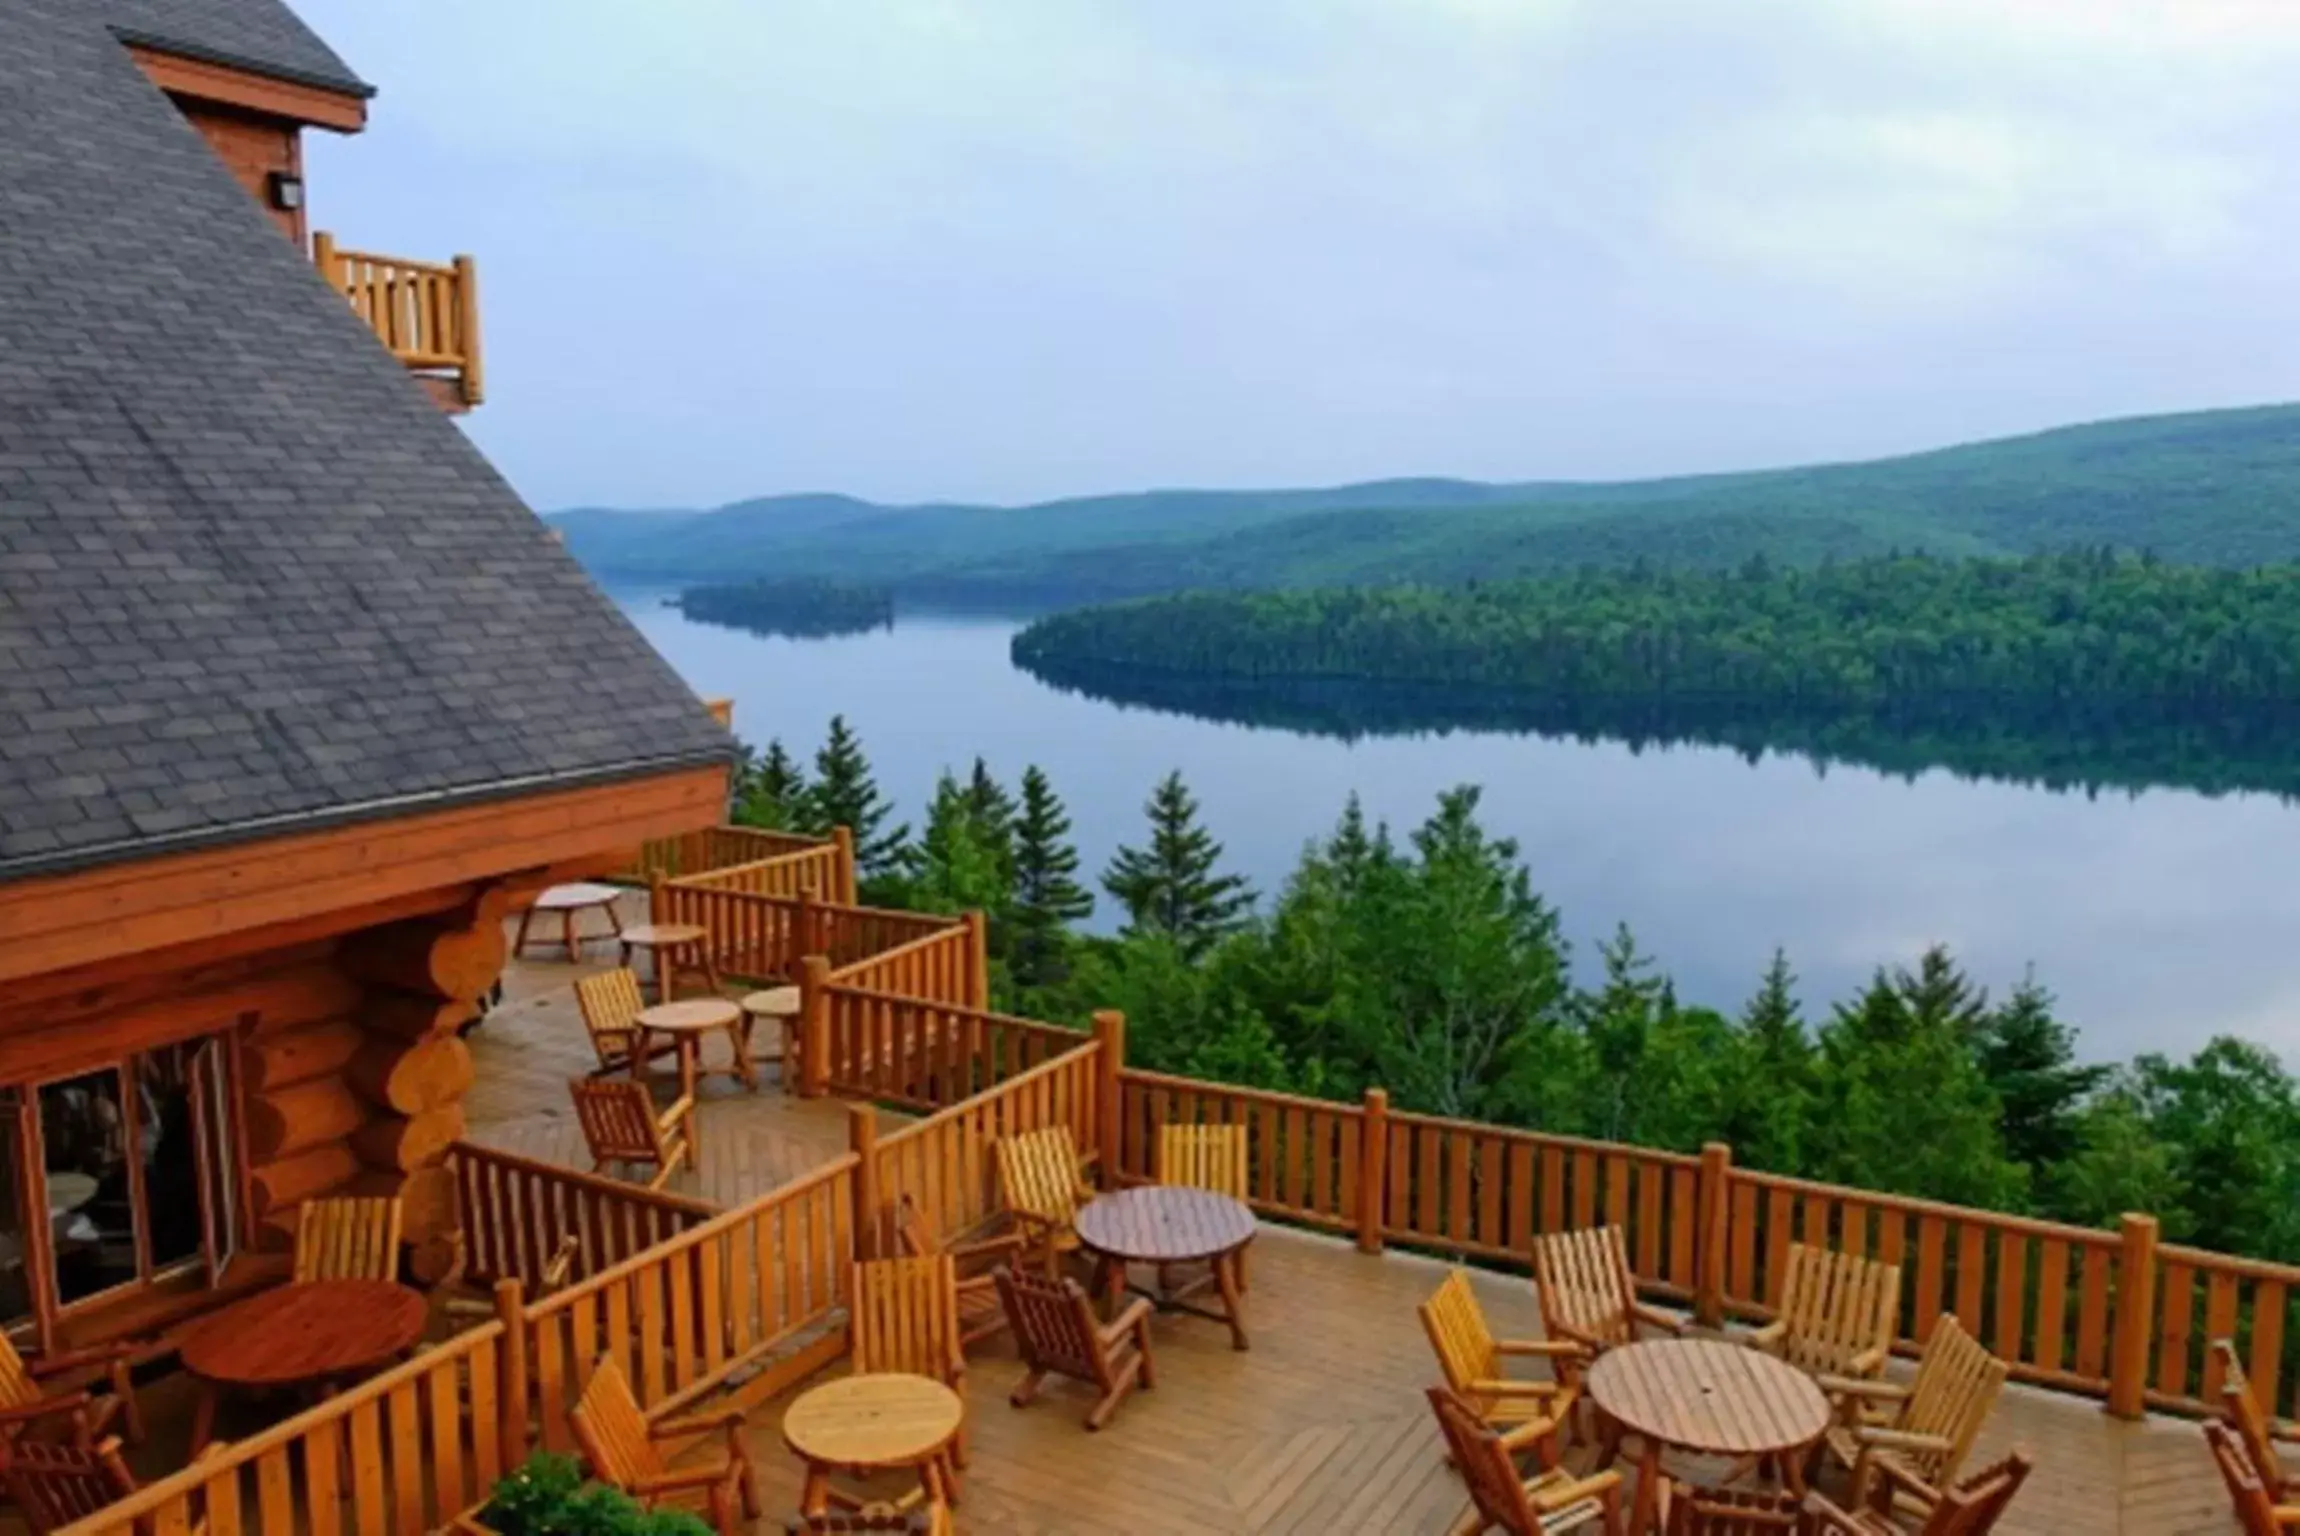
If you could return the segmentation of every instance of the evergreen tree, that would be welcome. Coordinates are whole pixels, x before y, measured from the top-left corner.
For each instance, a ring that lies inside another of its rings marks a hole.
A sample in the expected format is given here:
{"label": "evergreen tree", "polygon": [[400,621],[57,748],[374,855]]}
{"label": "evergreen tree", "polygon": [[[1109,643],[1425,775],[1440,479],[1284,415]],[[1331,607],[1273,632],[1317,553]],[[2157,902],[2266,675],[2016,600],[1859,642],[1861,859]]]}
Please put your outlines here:
{"label": "evergreen tree", "polygon": [[1197,806],[1176,770],[1159,782],[1145,808],[1152,827],[1147,848],[1121,846],[1102,878],[1103,887],[1127,910],[1128,932],[1160,934],[1172,939],[1187,958],[1201,956],[1218,938],[1242,925],[1256,897],[1244,877],[1217,872],[1223,848],[1197,821]]}
{"label": "evergreen tree", "polygon": [[977,835],[1007,869],[1012,869],[1017,808],[1014,799],[988,770],[985,760],[977,755],[965,791],[965,801]]}
{"label": "evergreen tree", "polygon": [[1076,879],[1080,856],[1068,839],[1072,824],[1044,772],[1033,764],[1024,771],[1020,809],[1013,826],[1009,956],[1014,984],[1031,990],[1061,981],[1067,972],[1066,955],[1070,945],[1069,925],[1091,916],[1095,899]]}
{"label": "evergreen tree", "polygon": [[1774,1172],[1793,1173],[1801,1170],[1813,1092],[1813,1049],[1795,994],[1796,979],[1784,951],[1777,948],[1756,992],[1746,1005],[1721,1062],[1719,1138],[1734,1146],[1736,1162]]}
{"label": "evergreen tree", "polygon": [[825,833],[834,826],[845,825],[852,831],[858,877],[884,893],[891,878],[899,876],[909,835],[908,824],[890,824],[894,809],[878,789],[860,741],[841,714],[832,718],[828,736],[815,758],[815,780],[804,795],[810,831]]}
{"label": "evergreen tree", "polygon": [[973,909],[983,910],[992,923],[994,941],[1010,897],[1008,859],[978,821],[972,796],[946,771],[939,776],[920,839],[904,855],[911,882],[906,893],[909,903],[927,911],[954,914]]}
{"label": "evergreen tree", "polygon": [[1975,1051],[1981,1069],[2002,1106],[2002,1131],[2008,1155],[2028,1167],[2039,1184],[2047,1171],[2075,1154],[2081,1141],[2079,1122],[2082,1108],[2109,1075],[2109,1068],[2076,1065],[2074,1031],[2054,1017],[2052,995],[2036,983],[2032,972],[1983,1023]]}
{"label": "evergreen tree", "polygon": [[776,830],[794,830],[808,822],[807,787],[804,771],[778,738],[771,739],[763,755],[746,749],[737,775],[732,818],[736,824]]}

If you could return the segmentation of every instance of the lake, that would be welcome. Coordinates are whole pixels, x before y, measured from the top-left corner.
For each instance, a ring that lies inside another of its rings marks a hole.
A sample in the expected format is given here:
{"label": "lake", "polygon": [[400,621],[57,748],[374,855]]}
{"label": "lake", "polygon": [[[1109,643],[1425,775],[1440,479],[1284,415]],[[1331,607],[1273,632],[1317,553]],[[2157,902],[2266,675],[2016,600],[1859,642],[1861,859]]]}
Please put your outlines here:
{"label": "lake", "polygon": [[1452,784],[1482,784],[1487,827],[1513,838],[1587,968],[1598,940],[1626,921],[1687,1000],[1736,1011],[1777,944],[1788,948],[1810,1019],[1859,987],[1879,962],[1909,963],[1928,943],[1946,942],[1975,978],[1999,994],[2033,965],[2094,1058],[2185,1051],[2224,1031],[2300,1052],[2300,809],[2268,795],[2205,796],[2171,789],[2092,796],[1928,772],[1911,779],[1775,755],[1754,763],[1717,747],[1646,748],[1486,731],[1344,740],[1114,705],[1040,684],[1008,661],[1017,620],[907,615],[893,629],[831,639],[773,639],[689,621],[651,592],[615,593],[634,621],[700,694],[735,698],[737,733],[757,745],[774,736],[808,759],[839,712],[859,731],[881,785],[914,824],[941,767],[964,772],[978,752],[1010,786],[1030,762],[1043,767],[1070,810],[1085,873],[1099,872],[1120,842],[1140,840],[1143,802],[1157,777],[1179,767],[1234,868],[1273,892],[1310,839],[1328,832],[1351,791],[1403,836]]}

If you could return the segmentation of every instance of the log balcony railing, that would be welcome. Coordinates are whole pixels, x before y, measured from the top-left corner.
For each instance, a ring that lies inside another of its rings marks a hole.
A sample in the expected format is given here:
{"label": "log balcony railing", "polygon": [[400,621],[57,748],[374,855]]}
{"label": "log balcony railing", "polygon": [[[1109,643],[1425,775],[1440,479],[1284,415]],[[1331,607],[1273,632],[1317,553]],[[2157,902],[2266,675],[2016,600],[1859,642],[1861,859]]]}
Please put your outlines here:
{"label": "log balcony railing", "polygon": [[485,397],[475,262],[468,255],[458,255],[445,265],[340,248],[328,232],[313,235],[313,260],[324,280],[345,297],[395,359],[423,380],[442,405],[458,411],[476,407]]}

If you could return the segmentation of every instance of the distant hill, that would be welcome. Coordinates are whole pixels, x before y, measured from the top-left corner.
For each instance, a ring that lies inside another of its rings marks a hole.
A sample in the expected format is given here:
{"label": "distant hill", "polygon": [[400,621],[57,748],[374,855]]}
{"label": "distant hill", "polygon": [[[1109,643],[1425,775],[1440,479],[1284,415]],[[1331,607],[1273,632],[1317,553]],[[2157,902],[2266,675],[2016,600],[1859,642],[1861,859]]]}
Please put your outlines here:
{"label": "distant hill", "polygon": [[889,506],[828,494],[763,497],[704,512],[574,510],[552,515],[576,556],[606,579],[680,581],[816,576],[883,585],[913,599],[1051,606],[1199,587],[1267,587],[1502,578],[1595,564],[1731,565],[1755,553],[1797,564],[1907,550],[1988,556],[2102,543],[2198,564],[2246,565],[2300,560],[2300,405],[2273,406],[2108,421],[1869,462],[1641,481],[1492,483],[1408,478],[1322,489],[1153,491],[1005,507],[944,504]]}

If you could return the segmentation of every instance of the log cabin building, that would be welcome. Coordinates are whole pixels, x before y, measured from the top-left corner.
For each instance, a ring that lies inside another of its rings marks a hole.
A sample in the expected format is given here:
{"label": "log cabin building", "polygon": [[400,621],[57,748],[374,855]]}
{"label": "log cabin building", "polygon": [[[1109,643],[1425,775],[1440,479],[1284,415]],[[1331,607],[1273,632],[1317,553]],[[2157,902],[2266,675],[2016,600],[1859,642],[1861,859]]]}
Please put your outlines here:
{"label": "log cabin building", "polygon": [[724,808],[732,741],[438,407],[469,404],[441,338],[476,349],[475,291],[429,280],[449,266],[314,263],[303,215],[301,131],[361,129],[372,91],[279,0],[10,0],[0,30],[0,1327],[46,1348],[155,1331],[282,1273],[278,1249],[300,1201],[329,1192],[406,1192],[416,1250],[439,1233],[438,1160],[458,1133],[471,1060],[457,1033],[504,962],[503,913],[544,884],[617,866],[640,841],[715,824]]}

